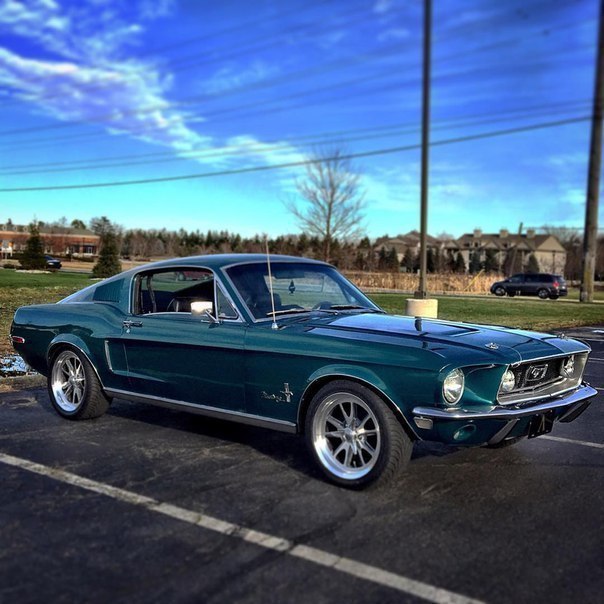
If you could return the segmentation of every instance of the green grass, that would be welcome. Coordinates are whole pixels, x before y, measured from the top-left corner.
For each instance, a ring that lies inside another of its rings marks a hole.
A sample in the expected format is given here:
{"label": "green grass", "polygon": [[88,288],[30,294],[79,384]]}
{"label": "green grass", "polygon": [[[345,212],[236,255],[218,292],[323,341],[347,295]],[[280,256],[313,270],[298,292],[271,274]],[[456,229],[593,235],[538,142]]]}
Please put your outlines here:
{"label": "green grass", "polygon": [[60,271],[47,273],[27,273],[3,268],[0,272],[0,288],[41,288],[72,287],[75,291],[91,284],[90,274],[83,273],[63,272]]}
{"label": "green grass", "polygon": [[[579,293],[580,293],[578,288],[569,288],[568,293],[567,300],[579,300]],[[604,290],[596,290],[594,293],[594,301],[604,301]]]}
{"label": "green grass", "polygon": [[24,305],[44,303],[53,303],[93,283],[87,274],[59,272],[34,274],[17,272],[9,269],[0,269],[0,356],[14,352],[8,338],[12,316],[17,308]]}
{"label": "green grass", "polygon": [[[438,296],[438,315],[440,319],[509,326],[542,331],[586,325],[598,325],[604,323],[604,304],[583,304],[570,300],[542,300],[530,298],[499,298],[489,297],[483,298],[443,296]],[[411,296],[398,294],[371,294],[370,297],[388,313],[405,314],[405,300]]]}

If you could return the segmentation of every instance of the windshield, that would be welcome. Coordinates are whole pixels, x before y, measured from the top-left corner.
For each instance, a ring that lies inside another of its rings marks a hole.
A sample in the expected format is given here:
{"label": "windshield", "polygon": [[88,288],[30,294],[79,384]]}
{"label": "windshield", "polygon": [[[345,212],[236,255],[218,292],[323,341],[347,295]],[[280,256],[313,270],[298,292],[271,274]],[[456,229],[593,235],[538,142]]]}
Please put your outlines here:
{"label": "windshield", "polygon": [[[271,262],[272,285],[276,315],[283,315],[307,312],[318,310],[337,312],[345,310],[366,310],[374,312],[381,311],[354,286],[330,266],[290,262]],[[237,265],[227,269],[227,273],[242,299],[256,320],[272,317],[273,312],[270,295],[269,271],[267,263]]]}

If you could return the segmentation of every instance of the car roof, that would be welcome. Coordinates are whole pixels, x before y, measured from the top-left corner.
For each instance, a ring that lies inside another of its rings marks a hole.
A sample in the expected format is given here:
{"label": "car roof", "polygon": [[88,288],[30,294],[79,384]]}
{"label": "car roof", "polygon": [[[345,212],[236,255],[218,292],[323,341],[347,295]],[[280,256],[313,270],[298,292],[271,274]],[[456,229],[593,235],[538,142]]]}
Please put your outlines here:
{"label": "car roof", "polygon": [[[266,254],[253,254],[244,253],[240,254],[214,254],[183,257],[178,257],[137,266],[121,273],[110,278],[112,280],[120,279],[126,277],[131,277],[138,273],[150,270],[167,269],[179,267],[186,268],[207,268],[213,270],[217,270],[236,265],[241,265],[255,263],[266,263],[267,258]],[[271,263],[275,262],[302,263],[314,265],[331,266],[324,262],[307,258],[284,255],[276,255],[271,254],[270,259]]]}
{"label": "car roof", "polygon": [[[178,266],[196,266],[217,269],[239,264],[254,263],[266,263],[267,258],[266,254],[212,254],[206,255],[173,258],[152,263],[138,267],[138,269],[148,269]],[[270,262],[302,262],[312,264],[327,264],[323,262],[306,258],[283,255],[276,255],[270,254]]]}

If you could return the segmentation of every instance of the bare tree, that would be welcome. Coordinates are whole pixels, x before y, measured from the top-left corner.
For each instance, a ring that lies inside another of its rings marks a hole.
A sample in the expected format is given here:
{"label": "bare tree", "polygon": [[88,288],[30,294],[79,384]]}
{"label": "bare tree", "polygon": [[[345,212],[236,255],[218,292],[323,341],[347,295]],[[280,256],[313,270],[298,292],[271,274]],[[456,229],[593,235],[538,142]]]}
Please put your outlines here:
{"label": "bare tree", "polygon": [[364,193],[360,186],[360,176],[340,149],[325,150],[314,153],[308,160],[305,179],[295,181],[299,196],[304,200],[300,206],[295,198],[285,203],[286,207],[295,216],[302,231],[312,236],[318,236],[323,242],[323,259],[329,262],[333,241],[338,238],[347,239],[359,236],[362,231],[364,200]]}

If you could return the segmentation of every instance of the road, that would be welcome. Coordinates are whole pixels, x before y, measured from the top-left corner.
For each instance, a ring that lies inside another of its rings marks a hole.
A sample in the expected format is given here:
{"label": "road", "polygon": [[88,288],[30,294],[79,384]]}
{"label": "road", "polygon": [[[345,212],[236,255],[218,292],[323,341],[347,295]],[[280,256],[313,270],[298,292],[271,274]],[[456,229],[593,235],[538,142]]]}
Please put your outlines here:
{"label": "road", "polygon": [[[71,423],[56,416],[43,389],[0,393],[0,603],[83,602],[323,603],[340,602],[600,602],[604,588],[604,471],[604,390],[576,422],[556,425],[553,433],[503,449],[459,449],[433,444],[417,443],[409,470],[390,488],[359,493],[337,488],[324,482],[314,469],[301,438],[117,400],[102,419]],[[585,377],[595,388],[604,389],[604,335],[585,328],[575,332],[594,348]]]}

